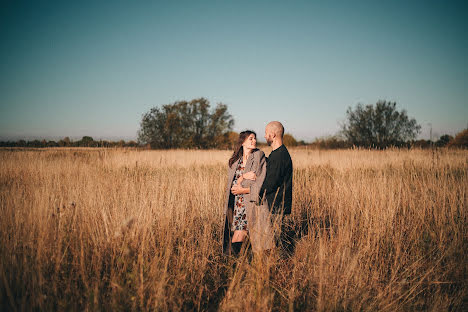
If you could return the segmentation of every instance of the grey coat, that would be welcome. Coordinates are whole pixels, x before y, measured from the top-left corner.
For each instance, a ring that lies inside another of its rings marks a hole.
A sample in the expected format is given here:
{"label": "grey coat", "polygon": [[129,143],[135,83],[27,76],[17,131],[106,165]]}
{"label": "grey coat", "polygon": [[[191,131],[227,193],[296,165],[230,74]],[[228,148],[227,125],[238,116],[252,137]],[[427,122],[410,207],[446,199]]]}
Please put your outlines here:
{"label": "grey coat", "polygon": [[[247,227],[249,227],[249,221],[252,217],[252,212],[256,206],[256,202],[259,196],[259,191],[265,178],[266,172],[266,158],[264,152],[258,149],[255,149],[248,158],[244,171],[246,173],[251,171],[255,172],[257,177],[255,181],[251,180],[243,180],[242,187],[250,187],[250,193],[244,195],[244,201],[246,206],[247,222]],[[231,254],[231,240],[232,236],[231,227],[233,217],[234,197],[235,197],[231,192],[231,188],[237,166],[237,162],[234,162],[232,166],[228,168],[228,176],[225,194],[224,215],[223,244],[223,253],[227,254]]]}

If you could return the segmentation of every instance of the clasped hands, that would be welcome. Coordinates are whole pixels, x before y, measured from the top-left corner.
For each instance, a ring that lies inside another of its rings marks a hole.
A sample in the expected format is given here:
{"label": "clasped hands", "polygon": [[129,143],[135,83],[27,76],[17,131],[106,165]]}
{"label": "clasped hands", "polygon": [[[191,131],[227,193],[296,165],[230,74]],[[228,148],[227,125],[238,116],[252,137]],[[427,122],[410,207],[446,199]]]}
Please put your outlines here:
{"label": "clasped hands", "polygon": [[252,171],[250,171],[240,176],[237,181],[236,185],[232,186],[231,191],[232,194],[235,195],[246,194],[250,193],[250,188],[245,188],[241,186],[241,184],[244,179],[256,181],[256,176],[254,172]]}

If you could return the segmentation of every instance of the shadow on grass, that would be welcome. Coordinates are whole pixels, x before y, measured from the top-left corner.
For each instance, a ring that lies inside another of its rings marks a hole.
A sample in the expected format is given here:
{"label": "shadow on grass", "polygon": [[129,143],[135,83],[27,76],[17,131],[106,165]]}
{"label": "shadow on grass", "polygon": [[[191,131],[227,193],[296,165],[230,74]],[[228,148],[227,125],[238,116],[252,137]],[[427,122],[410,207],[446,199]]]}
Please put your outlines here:
{"label": "shadow on grass", "polygon": [[315,217],[301,216],[301,215],[295,218],[285,217],[282,224],[280,237],[277,243],[277,248],[280,248],[283,257],[290,257],[294,254],[297,242],[301,240],[304,237],[311,237],[315,238],[322,236],[330,237],[330,232],[333,226],[331,215],[327,215],[319,217]]}

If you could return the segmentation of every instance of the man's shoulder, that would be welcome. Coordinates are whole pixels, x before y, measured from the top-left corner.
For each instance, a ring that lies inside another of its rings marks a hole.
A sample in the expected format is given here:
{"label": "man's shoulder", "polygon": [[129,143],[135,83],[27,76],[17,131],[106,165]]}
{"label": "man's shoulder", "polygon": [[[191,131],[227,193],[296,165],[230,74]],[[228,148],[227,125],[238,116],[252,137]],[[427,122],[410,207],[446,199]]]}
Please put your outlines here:
{"label": "man's shoulder", "polygon": [[278,147],[279,153],[280,153],[284,156],[282,157],[287,156],[285,157],[290,158],[290,154],[288,150],[284,144],[279,148]]}
{"label": "man's shoulder", "polygon": [[282,163],[287,167],[291,169],[292,171],[292,160],[289,152],[287,148],[283,145],[282,147],[281,154]]}

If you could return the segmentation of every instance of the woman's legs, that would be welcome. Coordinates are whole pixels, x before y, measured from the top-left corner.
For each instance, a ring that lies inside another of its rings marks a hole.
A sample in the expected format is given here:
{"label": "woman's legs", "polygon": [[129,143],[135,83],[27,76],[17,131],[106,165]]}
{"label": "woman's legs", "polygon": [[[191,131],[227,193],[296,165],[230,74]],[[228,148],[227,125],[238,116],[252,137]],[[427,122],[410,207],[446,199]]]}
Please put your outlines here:
{"label": "woman's legs", "polygon": [[236,256],[240,253],[242,246],[242,242],[236,242],[232,243],[232,253],[235,257]]}
{"label": "woman's legs", "polygon": [[[242,240],[241,241],[231,242],[231,247],[232,255],[237,256],[242,252],[243,248],[244,248],[249,251],[246,253],[249,254],[251,250],[249,238],[247,234],[242,238]],[[248,233],[247,231],[240,231],[238,232],[243,232]]]}
{"label": "woman's legs", "polygon": [[235,230],[232,239],[232,243],[241,242],[243,242],[247,236],[248,234],[249,233],[245,230]]}

